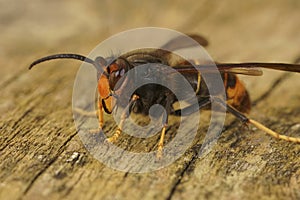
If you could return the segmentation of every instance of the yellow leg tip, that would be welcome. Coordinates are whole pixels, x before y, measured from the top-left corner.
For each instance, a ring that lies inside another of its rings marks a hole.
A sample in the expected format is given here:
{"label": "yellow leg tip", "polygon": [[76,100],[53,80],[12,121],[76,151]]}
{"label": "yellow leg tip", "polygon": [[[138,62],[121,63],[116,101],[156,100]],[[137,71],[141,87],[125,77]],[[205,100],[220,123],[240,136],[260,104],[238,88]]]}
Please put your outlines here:
{"label": "yellow leg tip", "polygon": [[158,160],[162,159],[163,155],[163,146],[165,134],[166,128],[167,125],[164,125],[162,129],[161,135],[158,145],[157,158]]}
{"label": "yellow leg tip", "polygon": [[163,147],[160,147],[159,145],[156,155],[157,160],[161,160],[163,156]]}
{"label": "yellow leg tip", "polygon": [[114,138],[112,137],[108,138],[104,141],[111,143],[115,142]]}
{"label": "yellow leg tip", "polygon": [[253,124],[255,126],[259,129],[272,136],[275,138],[287,141],[289,142],[300,143],[300,138],[292,137],[284,135],[282,135],[270,129],[258,122],[252,119],[249,119],[249,123]]}
{"label": "yellow leg tip", "polygon": [[114,135],[106,139],[106,141],[111,143],[116,142],[121,134],[121,130],[119,129],[117,129]]}

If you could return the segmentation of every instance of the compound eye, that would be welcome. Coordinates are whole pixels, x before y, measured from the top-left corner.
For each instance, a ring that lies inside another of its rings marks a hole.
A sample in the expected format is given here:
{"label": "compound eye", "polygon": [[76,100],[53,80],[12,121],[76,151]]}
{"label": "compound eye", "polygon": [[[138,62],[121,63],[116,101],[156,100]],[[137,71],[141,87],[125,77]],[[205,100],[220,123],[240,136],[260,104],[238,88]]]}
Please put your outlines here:
{"label": "compound eye", "polygon": [[115,77],[118,78],[119,76],[119,78],[123,76],[125,73],[125,69],[121,69],[121,70],[115,72]]}
{"label": "compound eye", "polygon": [[116,85],[118,85],[117,87],[121,85],[121,83],[117,84],[118,82],[125,73],[125,69],[121,68],[123,69],[121,69],[117,71],[112,72],[110,75],[109,81],[110,83],[110,87],[113,89],[111,90],[116,90],[119,88],[116,88]]}
{"label": "compound eye", "polygon": [[[113,63],[109,66],[110,71],[109,76],[109,80],[110,88],[113,90],[117,90],[116,86],[118,82],[121,78],[126,73],[127,63],[123,60],[120,59]],[[122,84],[120,82],[117,87],[118,87]]]}

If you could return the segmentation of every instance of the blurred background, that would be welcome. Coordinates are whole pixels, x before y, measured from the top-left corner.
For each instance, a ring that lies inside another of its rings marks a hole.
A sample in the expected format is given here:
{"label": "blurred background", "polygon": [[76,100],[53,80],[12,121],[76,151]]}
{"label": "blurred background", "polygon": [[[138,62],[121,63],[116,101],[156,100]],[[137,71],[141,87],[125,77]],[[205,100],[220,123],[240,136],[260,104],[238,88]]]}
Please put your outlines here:
{"label": "blurred background", "polygon": [[[87,54],[100,42],[112,35],[129,29],[148,26],[153,26],[173,29],[185,33],[197,33],[206,37],[211,42],[207,49],[209,53],[215,60],[231,62],[250,61],[270,61],[291,62],[300,52],[299,46],[300,42],[300,4],[298,0],[240,1],[236,0],[220,1],[201,0],[197,1],[189,0],[184,2],[180,1],[140,1],[136,0],[126,1],[93,0],[81,1],[41,1],[37,0],[27,1],[10,0],[10,1],[0,0],[0,49],[1,75],[0,84],[15,76],[18,71],[26,70],[27,66],[35,59],[48,54],[60,52],[72,52]],[[67,67],[70,74],[78,68]]]}
{"label": "blurred background", "polygon": [[296,0],[246,1],[231,0],[227,1],[211,1],[207,0],[193,1],[142,1],[134,0],[128,1],[90,0],[84,1],[45,1],[33,0],[29,2],[13,0],[9,1],[0,0],[0,23],[1,33],[0,57],[3,68],[7,68],[4,75],[1,79],[2,82],[8,77],[12,69],[16,70],[24,67],[34,59],[45,54],[56,52],[76,52],[86,54],[100,42],[112,35],[129,29],[147,26],[154,26],[168,28],[187,33],[200,33],[210,41],[209,52],[215,59],[225,61],[247,61],[251,60],[262,61],[291,61],[300,51],[299,45],[300,39],[300,2]]}
{"label": "blurred background", "polygon": [[[5,85],[17,79],[19,74],[24,74],[23,79],[31,80],[38,76],[45,76],[54,73],[58,76],[68,76],[66,85],[71,89],[79,63],[71,64],[61,60],[61,67],[49,71],[52,64],[44,65],[45,75],[39,69],[29,73],[26,68],[35,59],[52,53],[71,52],[86,55],[99,43],[109,37],[119,32],[134,28],[150,26],[169,28],[185,33],[195,33],[200,34],[207,38],[210,43],[207,49],[213,59],[222,62],[252,62],[257,61],[292,62],[300,53],[300,1],[296,0],[241,1],[237,0],[221,1],[202,0],[175,1],[168,0],[164,1],[146,1],[132,0],[124,1],[94,0],[80,1],[60,0],[45,1],[33,0],[29,2],[13,0],[8,1],[0,0],[0,61],[1,65],[0,70],[1,77],[0,84]],[[264,87],[261,83],[257,84],[257,79],[245,77],[247,85],[260,90]],[[9,104],[2,99],[0,108],[1,112],[9,110]],[[277,71],[266,74],[262,80],[266,80],[270,77],[276,76]],[[54,81],[48,76],[48,81]],[[20,90],[19,94],[25,91]],[[11,101],[15,101],[15,96]]]}

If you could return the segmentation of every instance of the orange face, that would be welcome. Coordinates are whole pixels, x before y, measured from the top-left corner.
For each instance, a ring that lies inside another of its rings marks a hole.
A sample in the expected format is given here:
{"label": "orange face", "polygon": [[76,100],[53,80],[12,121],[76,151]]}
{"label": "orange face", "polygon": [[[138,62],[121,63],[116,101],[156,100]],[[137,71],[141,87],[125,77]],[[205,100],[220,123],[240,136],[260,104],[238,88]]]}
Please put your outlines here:
{"label": "orange face", "polygon": [[111,113],[113,109],[114,105],[114,100],[112,96],[110,96],[111,90],[110,92],[109,82],[108,78],[104,75],[102,74],[99,79],[98,84],[98,92],[99,92],[102,105],[107,113]]}
{"label": "orange face", "polygon": [[116,90],[116,84],[121,77],[125,74],[125,68],[126,66],[123,60],[117,60],[117,61],[109,65],[105,70],[108,75],[102,74],[99,79],[98,82],[98,91],[100,95],[101,102],[104,109],[106,113],[111,113],[114,107],[116,102],[114,101],[116,100],[111,94],[111,92]]}

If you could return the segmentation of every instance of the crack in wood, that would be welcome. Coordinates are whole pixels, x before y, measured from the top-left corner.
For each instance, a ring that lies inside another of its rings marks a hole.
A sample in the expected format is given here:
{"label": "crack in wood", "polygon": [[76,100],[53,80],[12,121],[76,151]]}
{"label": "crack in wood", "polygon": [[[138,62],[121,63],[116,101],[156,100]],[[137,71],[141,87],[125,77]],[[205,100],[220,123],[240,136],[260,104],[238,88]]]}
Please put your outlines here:
{"label": "crack in wood", "polygon": [[[290,73],[285,73],[274,81],[271,86],[270,89],[263,94],[253,102],[253,105],[255,105],[262,101],[271,95],[274,90],[275,89],[283,82],[288,79],[291,75]],[[187,164],[185,168],[183,169],[178,177],[178,178],[174,185],[171,187],[170,192],[166,199],[167,200],[171,200],[176,191],[176,190],[181,183],[182,178],[184,177],[189,168],[195,161],[198,157],[197,154],[197,152]],[[222,132],[222,133],[229,129],[234,125],[238,123],[239,121],[238,119],[234,119],[230,124],[226,126]]]}
{"label": "crack in wood", "polygon": [[[16,120],[12,126],[11,130],[12,129],[14,130],[17,126],[21,119],[28,115],[32,110],[32,108],[30,108],[22,114],[21,117],[20,117]],[[9,139],[5,140],[6,144],[5,146],[4,144],[4,146],[0,148],[0,151],[3,151],[10,143],[21,131],[22,130],[19,130],[15,132],[16,133],[12,135]],[[31,131],[27,131],[27,133],[29,132]]]}
{"label": "crack in wood", "polygon": [[187,162],[185,167],[183,169],[179,174],[178,178],[174,185],[172,186],[168,195],[166,198],[166,200],[171,200],[176,191],[177,187],[181,184],[181,181],[187,172],[190,167],[198,158],[198,151],[197,151],[193,153],[192,159]]}
{"label": "crack in wood", "polygon": [[77,135],[77,131],[69,137],[59,148],[57,151],[57,154],[46,164],[44,168],[35,175],[28,185],[23,193],[23,195],[26,195],[38,178],[52,165],[64,151],[64,148],[65,150],[67,144]]}
{"label": "crack in wood", "polygon": [[84,173],[83,171],[79,176],[77,180],[75,182],[67,191],[64,196],[65,197],[66,197],[70,194],[73,189],[80,181]]}
{"label": "crack in wood", "polygon": [[[45,97],[52,93],[54,91],[59,87],[57,86],[54,87],[47,91],[42,94],[38,94],[39,98],[35,98],[35,96],[26,100],[24,104],[27,105],[28,105],[29,101],[31,104],[31,106],[23,112],[21,116],[16,119],[12,125],[11,129],[13,130],[18,126],[21,121],[22,123],[22,119],[28,115],[28,114],[32,112],[32,110],[44,101],[43,97]],[[14,135],[9,138],[10,139],[5,140],[6,143],[7,144],[2,147],[1,147],[0,151],[3,151],[9,144],[20,132],[21,131],[17,131]],[[13,112],[17,112],[18,109],[17,109]],[[32,101],[33,100],[35,101]]]}

